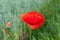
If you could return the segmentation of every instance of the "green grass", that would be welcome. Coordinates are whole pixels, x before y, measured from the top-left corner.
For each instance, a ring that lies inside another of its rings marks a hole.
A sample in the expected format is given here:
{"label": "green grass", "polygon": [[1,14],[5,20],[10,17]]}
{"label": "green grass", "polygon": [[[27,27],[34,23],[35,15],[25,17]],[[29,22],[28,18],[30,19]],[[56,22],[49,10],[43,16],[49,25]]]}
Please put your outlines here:
{"label": "green grass", "polygon": [[[0,0],[0,40],[60,40],[60,0]],[[45,21],[43,26],[40,26],[42,27],[36,30],[32,30],[28,27],[26,23],[22,22],[20,16],[19,18],[20,14],[23,14],[29,11],[35,11],[39,12],[43,14],[45,18]],[[9,20],[11,23],[11,27],[9,28],[6,27],[6,24]],[[8,31],[5,33],[2,31],[4,30]]]}

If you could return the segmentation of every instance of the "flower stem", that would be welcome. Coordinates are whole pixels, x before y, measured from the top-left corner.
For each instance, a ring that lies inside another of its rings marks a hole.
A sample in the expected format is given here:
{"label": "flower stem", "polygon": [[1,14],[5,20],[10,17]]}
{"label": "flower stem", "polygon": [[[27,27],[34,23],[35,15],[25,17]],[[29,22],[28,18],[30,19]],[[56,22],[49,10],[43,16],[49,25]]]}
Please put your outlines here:
{"label": "flower stem", "polygon": [[32,32],[30,28],[30,40],[32,40],[31,37],[32,35],[31,34]]}

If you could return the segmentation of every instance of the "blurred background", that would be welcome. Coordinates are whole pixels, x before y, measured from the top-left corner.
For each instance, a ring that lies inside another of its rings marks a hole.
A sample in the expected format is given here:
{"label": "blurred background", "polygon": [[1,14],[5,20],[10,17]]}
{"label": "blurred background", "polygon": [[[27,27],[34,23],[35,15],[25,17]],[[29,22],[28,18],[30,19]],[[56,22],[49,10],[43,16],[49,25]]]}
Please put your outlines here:
{"label": "blurred background", "polygon": [[[60,0],[0,0],[0,40],[60,40]],[[44,15],[45,19],[44,25],[43,25],[39,28],[37,30],[33,30],[28,27],[27,24],[21,21],[20,14],[23,14],[29,11],[36,11]]]}

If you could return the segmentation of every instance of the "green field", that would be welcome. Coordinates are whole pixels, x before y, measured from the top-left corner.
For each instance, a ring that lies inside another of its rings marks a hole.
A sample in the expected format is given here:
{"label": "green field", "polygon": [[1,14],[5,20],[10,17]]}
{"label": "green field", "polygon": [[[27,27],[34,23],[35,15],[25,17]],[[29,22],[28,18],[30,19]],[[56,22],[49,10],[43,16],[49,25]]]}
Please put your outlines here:
{"label": "green field", "polygon": [[[0,0],[0,40],[60,40],[60,0]],[[45,19],[44,25],[43,25],[39,28],[37,30],[33,30],[29,28],[27,24],[21,21],[20,14],[23,14],[30,11],[36,11],[44,15]],[[11,24],[10,28],[7,28],[6,25],[7,22],[11,22]]]}

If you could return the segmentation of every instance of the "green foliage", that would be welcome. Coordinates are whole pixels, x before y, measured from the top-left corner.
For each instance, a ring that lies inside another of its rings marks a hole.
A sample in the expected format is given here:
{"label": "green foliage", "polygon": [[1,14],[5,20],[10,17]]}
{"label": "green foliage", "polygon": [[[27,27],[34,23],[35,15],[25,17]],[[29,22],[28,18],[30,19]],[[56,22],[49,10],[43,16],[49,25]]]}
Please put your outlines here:
{"label": "green foliage", "polygon": [[[0,40],[60,40],[60,0],[0,0]],[[20,14],[22,14],[28,12],[29,11],[37,11],[43,14],[45,18],[45,22],[44,25],[42,25],[39,29],[35,30],[31,30],[27,25],[26,23],[22,22],[20,16],[19,18]],[[11,22],[11,27],[9,28],[6,27],[6,24],[8,21]],[[4,29],[6,31],[4,34]]]}

